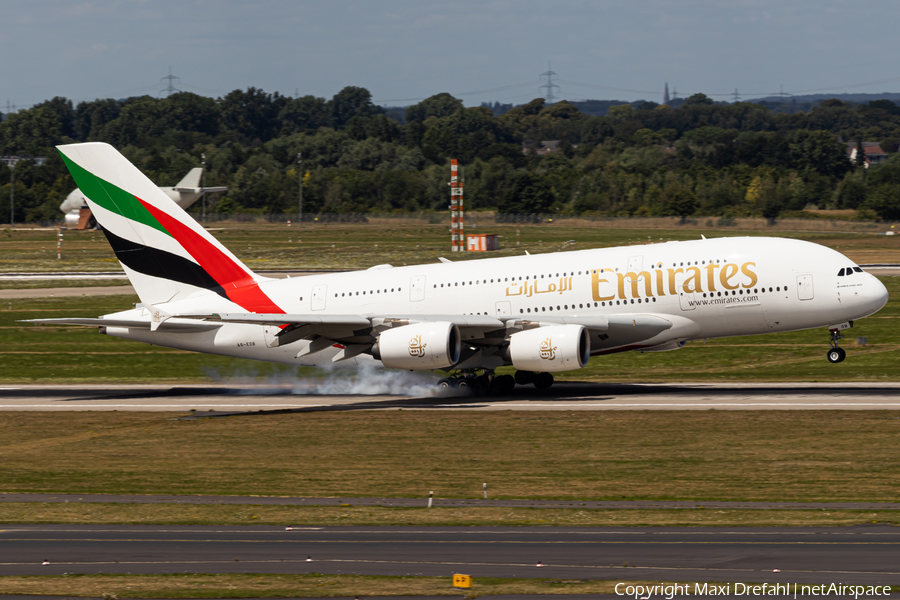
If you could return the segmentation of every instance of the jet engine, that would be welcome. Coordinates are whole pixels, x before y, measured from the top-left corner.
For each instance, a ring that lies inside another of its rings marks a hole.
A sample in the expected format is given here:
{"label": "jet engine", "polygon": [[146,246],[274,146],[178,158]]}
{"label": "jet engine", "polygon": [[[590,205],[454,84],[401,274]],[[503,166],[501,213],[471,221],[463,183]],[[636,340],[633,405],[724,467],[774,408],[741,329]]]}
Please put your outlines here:
{"label": "jet engine", "polygon": [[381,333],[372,351],[373,356],[381,361],[385,367],[401,369],[435,369],[451,367],[459,361],[461,349],[461,336],[456,325],[449,322],[429,322],[408,325],[388,330]]}
{"label": "jet engine", "polygon": [[513,366],[519,370],[541,372],[556,372],[574,370],[585,366],[590,356],[590,341],[587,329],[580,325],[561,325],[541,327],[516,333],[510,337],[509,354]]}

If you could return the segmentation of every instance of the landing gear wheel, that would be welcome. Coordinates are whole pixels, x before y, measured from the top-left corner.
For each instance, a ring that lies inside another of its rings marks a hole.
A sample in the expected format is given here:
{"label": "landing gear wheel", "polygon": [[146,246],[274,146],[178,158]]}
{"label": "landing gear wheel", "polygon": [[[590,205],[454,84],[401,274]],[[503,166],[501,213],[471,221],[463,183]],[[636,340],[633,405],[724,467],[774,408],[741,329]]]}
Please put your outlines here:
{"label": "landing gear wheel", "polygon": [[846,353],[844,349],[838,347],[832,349],[828,351],[827,356],[828,360],[832,363],[839,363],[843,361],[846,357]]}
{"label": "landing gear wheel", "polygon": [[443,379],[439,380],[437,386],[439,390],[449,390],[453,389],[457,387],[457,379],[448,377]]}
{"label": "landing gear wheel", "polygon": [[457,379],[457,386],[460,391],[470,394],[473,393],[473,380],[467,378]]}
{"label": "landing gear wheel", "polygon": [[545,372],[535,374],[533,383],[536,389],[541,390],[551,387],[554,381],[552,374]]}
{"label": "landing gear wheel", "polygon": [[522,385],[526,385],[534,382],[535,373],[531,371],[518,370],[520,371],[516,371],[514,379],[516,384]]}
{"label": "landing gear wheel", "polygon": [[516,383],[514,377],[510,375],[502,375],[494,378],[490,386],[490,394],[497,396],[501,396],[506,395],[513,391]]}
{"label": "landing gear wheel", "polygon": [[481,396],[485,395],[488,391],[490,387],[490,379],[483,375],[476,377],[472,380],[472,389],[475,396]]}

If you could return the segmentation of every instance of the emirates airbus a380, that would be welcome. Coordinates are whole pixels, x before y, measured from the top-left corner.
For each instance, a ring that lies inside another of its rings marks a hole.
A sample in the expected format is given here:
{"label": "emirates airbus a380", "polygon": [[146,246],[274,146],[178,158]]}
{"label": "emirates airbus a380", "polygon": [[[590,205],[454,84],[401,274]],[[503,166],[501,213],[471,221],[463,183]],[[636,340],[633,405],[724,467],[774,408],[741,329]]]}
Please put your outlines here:
{"label": "emirates airbus a380", "polygon": [[[273,280],[255,274],[111,146],[100,143],[62,145],[58,149],[142,301],[135,308],[95,318],[39,319],[44,323],[99,326],[101,333],[166,347],[296,365],[377,364],[396,369],[444,371],[440,386],[482,388],[498,394],[510,391],[516,383],[545,388],[553,383],[552,373],[583,368],[591,356],[631,350],[658,351],[678,349],[690,340],[826,327],[830,347],[826,356],[833,364],[845,359],[840,332],[881,309],[889,298],[884,285],[840,253],[814,243],[778,238],[726,238],[397,267],[381,265],[362,271]],[[495,368],[510,365],[517,369],[516,375],[494,376]]]}

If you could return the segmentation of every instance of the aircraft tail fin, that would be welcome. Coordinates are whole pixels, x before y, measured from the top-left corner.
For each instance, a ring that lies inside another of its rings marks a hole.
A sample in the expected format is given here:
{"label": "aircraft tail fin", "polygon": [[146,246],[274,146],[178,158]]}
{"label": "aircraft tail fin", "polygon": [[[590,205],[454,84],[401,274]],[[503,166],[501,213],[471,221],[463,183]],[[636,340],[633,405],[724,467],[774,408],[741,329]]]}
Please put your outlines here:
{"label": "aircraft tail fin", "polygon": [[174,187],[176,188],[200,188],[200,184],[203,171],[203,167],[195,167],[189,171],[181,181]]}
{"label": "aircraft tail fin", "polygon": [[215,293],[238,304],[250,312],[276,313],[281,311],[257,285],[265,279],[256,275],[114,148],[106,143],[81,143],[57,146],[58,150],[141,299],[144,304],[158,304],[180,299],[206,291]]}

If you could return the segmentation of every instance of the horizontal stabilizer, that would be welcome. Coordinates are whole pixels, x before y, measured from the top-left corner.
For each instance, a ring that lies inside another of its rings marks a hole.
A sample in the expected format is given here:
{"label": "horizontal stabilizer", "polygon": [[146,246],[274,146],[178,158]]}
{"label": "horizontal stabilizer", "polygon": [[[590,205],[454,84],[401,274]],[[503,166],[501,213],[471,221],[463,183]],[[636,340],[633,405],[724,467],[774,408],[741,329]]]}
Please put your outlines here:
{"label": "horizontal stabilizer", "polygon": [[216,186],[214,187],[176,187],[172,188],[175,192],[183,193],[198,194],[206,192],[206,193],[223,192],[228,190],[228,186]]}

